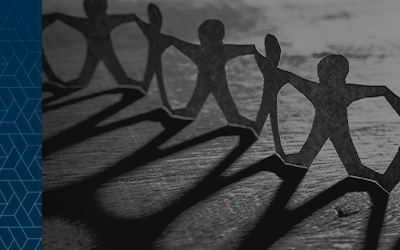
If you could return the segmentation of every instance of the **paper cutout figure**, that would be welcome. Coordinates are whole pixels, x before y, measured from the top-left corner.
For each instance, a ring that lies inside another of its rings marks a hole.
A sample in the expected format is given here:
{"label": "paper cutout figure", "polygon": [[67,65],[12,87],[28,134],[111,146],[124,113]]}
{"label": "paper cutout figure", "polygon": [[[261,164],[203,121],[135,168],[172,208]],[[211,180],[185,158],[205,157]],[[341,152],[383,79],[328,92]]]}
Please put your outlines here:
{"label": "paper cutout figure", "polygon": [[382,185],[386,190],[390,192],[392,190],[393,190],[400,181],[400,147],[397,153],[387,169],[386,170],[382,177],[384,184]]}
{"label": "paper cutout figure", "polygon": [[[42,68],[50,82],[51,81],[59,83],[63,83],[63,81],[55,75],[50,65],[47,60],[44,50],[43,45],[42,47]],[[56,21],[57,18],[56,15],[52,14],[45,14],[47,15],[42,15],[42,31],[51,24]]]}
{"label": "paper cutout figure", "polygon": [[281,144],[279,132],[277,112],[277,97],[280,90],[289,80],[288,75],[283,71],[278,68],[281,54],[281,49],[278,41],[274,35],[267,34],[264,41],[266,55],[265,57],[256,51],[255,56],[256,61],[263,75],[264,81],[262,98],[257,116],[255,122],[255,131],[260,134],[269,114],[270,115],[271,125],[276,151],[283,159],[285,155]]}
{"label": "paper cutout figure", "polygon": [[163,105],[170,110],[171,110],[167,97],[163,78],[162,69],[162,55],[165,50],[171,45],[171,41],[170,37],[159,33],[162,26],[162,15],[158,7],[154,4],[150,3],[148,6],[148,11],[149,23],[144,23],[138,16],[136,19],[137,24],[147,38],[149,45],[147,62],[146,73],[145,71],[143,82],[138,85],[144,90],[142,91],[147,92],[151,83],[154,74],[157,78],[157,81]]}
{"label": "paper cutout figure", "polygon": [[[302,78],[292,73],[289,73],[289,80],[292,85],[309,99],[315,108],[315,115],[312,128],[308,138],[298,154],[286,155],[286,161],[291,163],[309,167],[328,138],[331,140],[337,152],[349,175],[375,180],[383,187],[390,192],[394,186],[388,185],[382,175],[362,165],[357,152],[350,135],[348,123],[347,108],[351,103],[357,100],[369,97],[385,96],[389,91],[386,86],[368,86],[351,84],[347,84],[345,79],[349,71],[349,64],[347,58],[341,55],[328,55],[319,62],[318,67],[318,76],[320,80],[320,84]],[[398,161],[399,154],[397,154],[394,162]]]}
{"label": "paper cutout figure", "polygon": [[97,65],[100,61],[104,62],[106,66],[119,84],[125,84],[134,86],[138,83],[135,80],[128,78],[116,56],[112,43],[110,34],[111,30],[119,25],[124,23],[136,21],[136,14],[122,15],[107,15],[106,12],[108,5],[106,0],[85,0],[83,6],[88,18],[81,18],[73,17],[59,13],[55,13],[58,19],[80,32],[84,36],[87,41],[87,50],[85,62],[78,78],[65,84],[69,88],[83,88],[88,85],[93,75]]}
{"label": "paper cutout figure", "polygon": [[400,117],[400,98],[389,89],[388,89],[385,95],[385,97],[389,103],[397,113]]}
{"label": "paper cutout figure", "polygon": [[194,120],[198,115],[206,100],[209,94],[213,94],[226,119],[230,125],[237,126],[244,126],[253,130],[255,122],[250,120],[239,113],[228,86],[227,75],[226,77],[225,66],[228,61],[239,56],[253,54],[257,51],[254,45],[238,45],[224,44],[223,40],[225,33],[225,29],[223,23],[218,20],[214,20],[210,19],[203,22],[198,29],[198,34],[200,41],[200,45],[188,43],[180,40],[176,38],[172,38],[172,44],[195,63],[198,69],[198,76],[196,86],[193,95],[185,108],[172,111],[174,115],[185,119]]}

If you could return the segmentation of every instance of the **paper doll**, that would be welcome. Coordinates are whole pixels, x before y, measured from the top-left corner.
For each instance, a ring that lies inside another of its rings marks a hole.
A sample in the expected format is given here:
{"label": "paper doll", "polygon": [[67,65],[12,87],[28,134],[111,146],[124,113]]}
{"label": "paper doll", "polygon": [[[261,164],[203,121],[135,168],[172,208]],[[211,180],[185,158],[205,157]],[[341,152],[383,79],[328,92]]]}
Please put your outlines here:
{"label": "paper doll", "polygon": [[[339,156],[349,175],[375,180],[383,187],[390,192],[394,186],[388,185],[382,175],[362,165],[357,152],[350,135],[348,122],[347,107],[353,102],[364,98],[371,97],[386,96],[390,99],[394,98],[391,91],[385,86],[368,86],[351,84],[347,84],[345,79],[349,71],[349,64],[347,58],[341,55],[328,55],[319,62],[317,70],[320,83],[309,81],[289,72],[289,82],[307,98],[313,105],[315,109],[315,115],[312,128],[308,138],[298,154],[286,155],[286,161],[306,167],[309,167],[328,138],[331,140]],[[398,162],[399,153],[392,162]]]}
{"label": "paper doll", "polygon": [[278,41],[274,35],[267,34],[264,41],[266,56],[262,56],[258,51],[255,54],[256,61],[263,75],[264,81],[262,98],[260,106],[255,122],[255,131],[260,134],[267,118],[270,115],[271,124],[276,151],[283,159],[285,155],[281,144],[278,125],[277,110],[277,97],[280,90],[289,80],[287,73],[277,68],[279,64],[281,53],[281,49]]}
{"label": "paper doll", "polygon": [[[60,83],[61,83],[62,85],[63,81],[55,75],[50,65],[47,60],[44,50],[43,45],[42,47],[42,67],[49,81]],[[56,21],[56,15],[52,14],[44,14],[46,15],[42,15],[42,33],[44,29],[55,21]]]}
{"label": "paper doll", "polygon": [[112,74],[119,84],[126,84],[134,86],[138,83],[135,80],[128,78],[116,56],[112,43],[110,33],[112,29],[119,25],[124,23],[136,21],[136,14],[122,15],[107,15],[106,12],[108,5],[106,0],[85,0],[83,4],[88,18],[80,18],[68,16],[60,13],[55,13],[58,19],[82,33],[87,41],[87,50],[85,62],[78,78],[64,85],[70,88],[82,88],[88,85],[99,62],[103,61],[110,72]]}
{"label": "paper doll", "polygon": [[145,73],[143,82],[139,83],[139,86],[146,92],[148,91],[150,84],[154,74],[156,75],[162,101],[165,107],[171,110],[166,94],[162,71],[162,55],[165,50],[171,45],[171,39],[167,36],[160,34],[160,32],[162,25],[162,15],[158,7],[154,4],[148,4],[148,11],[149,23],[144,23],[141,19],[137,17],[136,21],[139,27],[147,38],[149,45],[147,63],[146,71]]}
{"label": "paper doll", "polygon": [[198,74],[196,86],[193,95],[185,108],[176,110],[173,110],[173,114],[186,119],[193,120],[197,117],[209,94],[213,94],[226,119],[230,125],[243,126],[247,127],[253,130],[255,122],[250,120],[239,113],[228,86],[227,76],[226,75],[225,66],[228,61],[239,56],[253,54],[257,51],[254,45],[238,45],[224,44],[223,41],[225,33],[225,29],[223,23],[218,20],[207,20],[202,23],[198,29],[198,34],[200,41],[200,45],[188,43],[180,40],[176,38],[172,38],[172,44],[179,50],[193,61],[198,69]]}

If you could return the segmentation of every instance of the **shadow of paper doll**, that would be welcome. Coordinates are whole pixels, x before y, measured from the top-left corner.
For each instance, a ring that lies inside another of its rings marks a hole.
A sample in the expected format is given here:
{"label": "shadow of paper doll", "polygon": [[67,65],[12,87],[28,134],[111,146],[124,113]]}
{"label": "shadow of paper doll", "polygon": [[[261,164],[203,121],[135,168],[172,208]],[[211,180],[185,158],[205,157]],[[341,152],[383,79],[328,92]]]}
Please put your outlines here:
{"label": "shadow of paper doll", "polygon": [[[282,237],[290,235],[297,235],[300,228],[307,230],[304,226],[306,224],[305,219],[310,220],[318,220],[314,213],[321,209],[325,210],[334,202],[345,195],[354,192],[367,192],[371,201],[372,206],[368,217],[362,216],[362,224],[366,226],[360,233],[365,234],[364,238],[360,243],[364,246],[358,249],[378,249],[381,233],[385,219],[385,214],[389,197],[390,195],[373,182],[368,180],[349,176],[311,198],[306,200],[300,205],[296,205],[296,208],[288,208],[287,205],[289,200],[296,190],[302,179],[300,174],[300,178],[288,179],[284,179],[275,194],[273,200],[268,207],[262,218],[257,221],[257,225],[251,230],[249,234],[245,235],[238,249],[268,249],[279,240],[284,241]],[[340,209],[335,208],[336,218],[345,218],[353,223],[358,223],[355,218],[347,217],[352,215],[352,213],[347,213]],[[318,244],[320,249],[331,248],[333,238],[325,237],[325,239],[329,239],[326,245]],[[336,238],[335,240],[343,241],[343,238]],[[285,168],[286,172],[293,170]]]}
{"label": "shadow of paper doll", "polygon": [[154,4],[150,3],[148,6],[148,13],[149,23],[145,23],[138,16],[136,20],[137,24],[147,39],[149,44],[147,63],[146,71],[145,72],[143,82],[138,84],[143,90],[143,91],[147,93],[153,77],[154,73],[157,78],[157,81],[163,105],[169,110],[171,110],[166,94],[162,71],[162,55],[165,50],[171,45],[171,39],[168,37],[160,33],[162,25],[162,15],[158,7]]}
{"label": "shadow of paper doll", "polygon": [[108,5],[106,0],[85,0],[83,3],[84,9],[88,17],[89,18],[81,18],[73,17],[59,13],[55,13],[57,19],[65,23],[80,32],[84,36],[87,41],[87,49],[85,62],[78,78],[64,84],[61,84],[57,87],[64,88],[69,88],[82,89],[88,85],[92,77],[99,62],[103,61],[106,66],[119,84],[130,85],[143,92],[143,90],[136,87],[137,81],[129,79],[115,54],[110,33],[112,29],[119,25],[124,23],[136,21],[136,14],[124,15],[107,15],[106,12]]}
{"label": "shadow of paper doll", "polygon": [[265,57],[256,51],[255,55],[255,59],[263,75],[264,80],[262,97],[259,110],[255,122],[255,131],[260,134],[269,115],[270,115],[271,125],[276,151],[283,159],[285,155],[281,144],[279,132],[277,112],[277,97],[280,90],[289,80],[288,76],[285,71],[280,70],[278,67],[281,54],[281,49],[278,41],[274,35],[267,34],[264,41],[266,55]]}
{"label": "shadow of paper doll", "polygon": [[[63,81],[55,75],[48,61],[42,45],[42,67],[49,81],[63,84]],[[42,31],[51,24],[57,20],[56,15],[52,14],[44,14],[46,15],[42,15]]]}
{"label": "shadow of paper doll", "polygon": [[[245,127],[253,130],[255,122],[250,120],[239,113],[229,88],[225,68],[226,63],[230,60],[239,56],[253,54],[257,51],[254,45],[238,45],[224,44],[223,41],[225,34],[225,29],[223,23],[218,20],[212,20],[210,19],[203,22],[198,29],[198,33],[200,45],[188,43],[172,37],[172,44],[185,55],[194,62],[198,69],[198,73],[196,86],[192,96],[185,108],[172,111],[173,115],[184,119],[193,120],[197,117],[207,98],[211,93],[214,96],[229,125],[234,126]],[[257,137],[258,135],[254,132]]]}
{"label": "shadow of paper doll", "polygon": [[311,131],[305,143],[298,154],[286,155],[286,161],[291,163],[300,165],[308,168],[310,166],[327,139],[331,140],[339,156],[349,175],[374,180],[389,193],[396,186],[400,179],[400,153],[398,152],[384,175],[378,173],[362,164],[350,135],[348,122],[347,107],[353,102],[363,98],[372,97],[385,96],[392,106],[396,103],[399,103],[398,97],[385,86],[368,86],[352,84],[347,84],[345,79],[349,71],[349,64],[347,58],[341,55],[328,55],[319,62],[318,67],[318,75],[320,84],[302,78],[292,73],[289,73],[289,80],[292,85],[309,99],[315,108],[315,115]]}

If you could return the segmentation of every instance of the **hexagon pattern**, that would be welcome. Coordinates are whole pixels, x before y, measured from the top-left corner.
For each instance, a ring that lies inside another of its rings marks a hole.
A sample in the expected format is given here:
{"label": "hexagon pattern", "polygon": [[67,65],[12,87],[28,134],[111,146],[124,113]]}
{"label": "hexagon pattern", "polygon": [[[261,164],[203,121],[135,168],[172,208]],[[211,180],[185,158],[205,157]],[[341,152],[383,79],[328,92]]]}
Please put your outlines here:
{"label": "hexagon pattern", "polygon": [[42,142],[42,95],[41,91],[42,65],[41,48],[42,2],[37,0],[0,0],[0,7],[0,249],[42,249],[41,239],[42,235],[42,152],[41,148]]}

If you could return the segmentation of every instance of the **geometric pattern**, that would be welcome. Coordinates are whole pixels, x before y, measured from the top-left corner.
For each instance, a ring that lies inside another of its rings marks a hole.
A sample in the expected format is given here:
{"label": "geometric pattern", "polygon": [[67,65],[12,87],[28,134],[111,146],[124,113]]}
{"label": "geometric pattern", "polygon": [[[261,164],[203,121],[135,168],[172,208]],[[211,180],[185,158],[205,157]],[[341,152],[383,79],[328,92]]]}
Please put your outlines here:
{"label": "geometric pattern", "polygon": [[42,1],[36,0],[0,0],[0,249],[42,249],[42,91],[41,87],[42,71]]}

